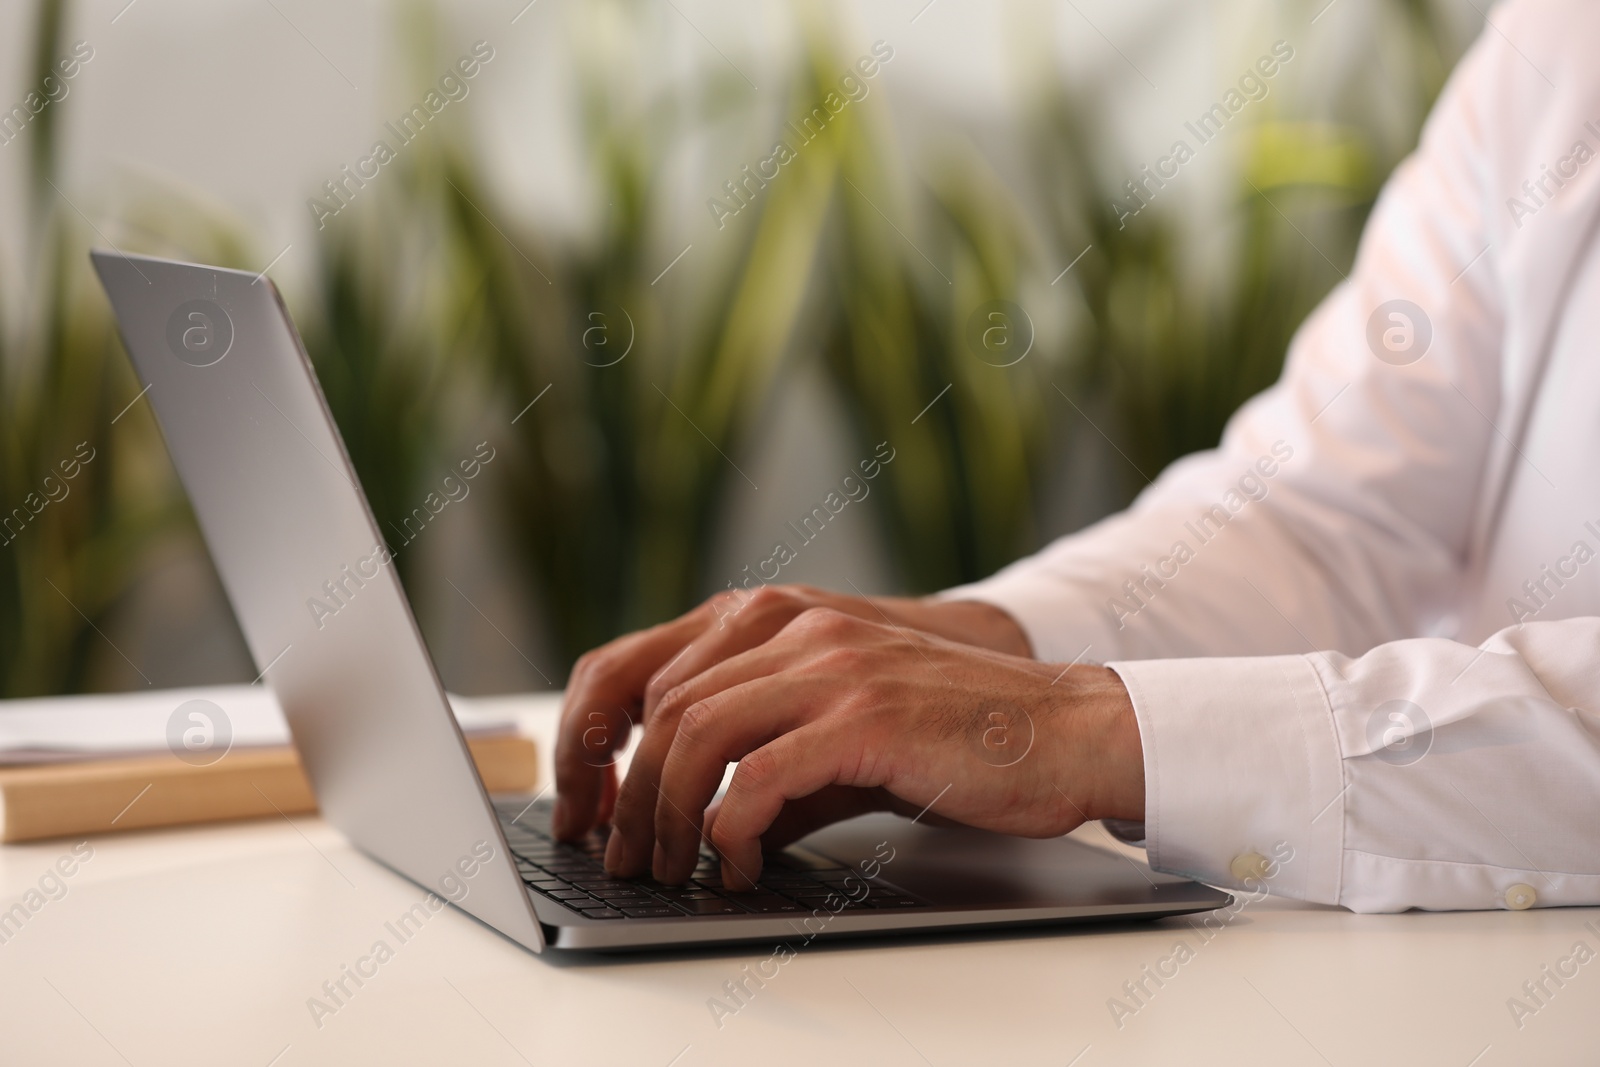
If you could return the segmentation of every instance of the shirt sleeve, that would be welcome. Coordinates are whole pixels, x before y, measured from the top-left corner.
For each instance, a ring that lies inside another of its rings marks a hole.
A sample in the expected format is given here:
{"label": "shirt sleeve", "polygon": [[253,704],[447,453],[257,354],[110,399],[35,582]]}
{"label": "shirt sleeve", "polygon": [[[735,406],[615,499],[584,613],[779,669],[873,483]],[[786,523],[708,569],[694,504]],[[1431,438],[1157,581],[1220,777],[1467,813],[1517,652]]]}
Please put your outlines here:
{"label": "shirt sleeve", "polygon": [[1507,383],[1501,253],[1512,234],[1497,189],[1510,179],[1498,173],[1549,99],[1549,86],[1508,41],[1536,39],[1544,23],[1512,4],[1458,67],[1425,129],[1420,149],[1391,176],[1369,222],[1352,273],[1310,317],[1293,340],[1281,382],[1239,410],[1217,449],[1177,461],[1125,511],[946,597],[989,601],[1016,617],[1042,660],[1108,662],[1129,686],[1146,752],[1146,843],[1153,866],[1239,889],[1266,872],[1270,891],[1364,911],[1600,903],[1600,840],[1590,816],[1600,796],[1596,719],[1579,706],[1600,707],[1600,678],[1594,666],[1600,619],[1525,624],[1476,644],[1454,641],[1495,430]]}
{"label": "shirt sleeve", "polygon": [[[1296,656],[1151,660],[1110,663],[1127,685],[1138,716],[1146,768],[1146,840],[1152,867],[1243,889],[1253,876],[1272,892],[1366,912],[1588,905],[1600,902],[1600,841],[1593,815],[1600,792],[1600,717],[1590,711],[1600,693],[1600,619],[1586,618],[1508,627],[1477,648],[1436,638],[1389,642],[1355,659],[1336,653]],[[1274,861],[1266,873],[1236,861],[1255,855]]]}
{"label": "shirt sleeve", "polygon": [[977,583],[949,590],[943,596],[988,601],[1008,610],[1028,633],[1037,656],[1054,661],[1277,654],[1334,649],[1356,654],[1384,641],[1448,631],[1455,615],[1502,389],[1503,299],[1493,238],[1504,212],[1489,190],[1485,144],[1501,121],[1505,45],[1488,33],[1457,69],[1427,125],[1420,149],[1397,168],[1375,206],[1349,277],[1337,286],[1294,335],[1280,382],[1240,407],[1216,448],[1182,458],[1169,467],[1127,508]]}

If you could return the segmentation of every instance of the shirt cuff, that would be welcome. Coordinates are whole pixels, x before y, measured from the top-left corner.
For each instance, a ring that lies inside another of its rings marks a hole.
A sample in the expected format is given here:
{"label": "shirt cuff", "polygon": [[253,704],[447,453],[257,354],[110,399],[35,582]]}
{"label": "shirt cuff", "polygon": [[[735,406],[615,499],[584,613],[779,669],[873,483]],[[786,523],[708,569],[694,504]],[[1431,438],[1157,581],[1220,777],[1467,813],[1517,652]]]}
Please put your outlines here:
{"label": "shirt cuff", "polygon": [[1146,845],[1151,867],[1222,887],[1275,894],[1329,904],[1340,902],[1344,816],[1343,766],[1330,704],[1312,664],[1302,656],[1124,661],[1106,664],[1121,677],[1131,696],[1143,746],[1146,787]]}

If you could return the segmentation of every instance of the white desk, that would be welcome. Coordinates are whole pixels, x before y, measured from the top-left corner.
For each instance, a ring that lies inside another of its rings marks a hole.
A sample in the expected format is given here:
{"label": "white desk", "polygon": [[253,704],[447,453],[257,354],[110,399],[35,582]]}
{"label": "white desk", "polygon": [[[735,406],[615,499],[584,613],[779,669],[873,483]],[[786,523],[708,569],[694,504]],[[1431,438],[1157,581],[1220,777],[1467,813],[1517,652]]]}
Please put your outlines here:
{"label": "white desk", "polygon": [[[1600,952],[1600,938],[1582,928],[1600,909],[1365,917],[1269,900],[1250,906],[1207,944],[1184,920],[1065,932],[810,946],[718,1028],[707,1002],[771,949],[752,947],[607,959],[533,956],[453,909],[435,916],[318,1028],[306,1002],[385,934],[384,925],[421,898],[418,888],[361,856],[318,819],[303,819],[93,838],[93,856],[66,881],[67,889],[0,947],[0,1064],[266,1065],[335,1064],[623,1064],[632,1067],[844,1063],[872,1065],[1191,1063],[1346,1065],[1593,1064],[1600,1061],[1600,958],[1586,965],[1518,1030],[1506,1002],[1583,940]],[[57,842],[0,848],[0,907],[10,907],[71,847]],[[1182,939],[1195,953],[1119,1030],[1107,1004]],[[554,715],[548,700],[524,702],[526,725],[548,745]]]}

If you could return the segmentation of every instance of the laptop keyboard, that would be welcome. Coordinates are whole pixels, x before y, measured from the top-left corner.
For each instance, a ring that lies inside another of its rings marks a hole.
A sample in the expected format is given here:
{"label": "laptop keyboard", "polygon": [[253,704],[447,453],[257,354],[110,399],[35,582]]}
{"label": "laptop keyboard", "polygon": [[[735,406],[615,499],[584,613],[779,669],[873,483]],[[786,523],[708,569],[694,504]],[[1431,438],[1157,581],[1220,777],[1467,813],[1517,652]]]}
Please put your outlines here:
{"label": "laptop keyboard", "polygon": [[768,854],[754,891],[734,892],[723,888],[718,857],[703,848],[695,871],[684,885],[670,886],[650,878],[620,879],[608,876],[603,865],[607,830],[594,831],[579,843],[558,842],[550,833],[551,804],[538,802],[530,806],[497,801],[495,806],[519,873],[530,890],[587,918],[596,920],[653,919],[711,916],[785,915],[800,916],[851,911],[922,908],[928,904],[891,884],[848,867],[812,864],[784,853]]}

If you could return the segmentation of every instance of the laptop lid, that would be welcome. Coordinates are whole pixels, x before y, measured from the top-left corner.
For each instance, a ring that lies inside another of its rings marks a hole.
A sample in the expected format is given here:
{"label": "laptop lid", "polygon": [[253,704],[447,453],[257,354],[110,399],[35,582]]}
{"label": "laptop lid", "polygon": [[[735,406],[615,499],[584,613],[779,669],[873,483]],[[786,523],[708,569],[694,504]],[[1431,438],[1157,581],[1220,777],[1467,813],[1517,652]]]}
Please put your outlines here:
{"label": "laptop lid", "polygon": [[365,497],[299,338],[275,285],[263,275],[99,250],[90,254],[254,660],[280,701],[324,816],[358,848],[533,950],[544,947],[541,930]]}

